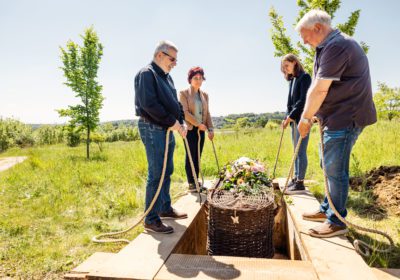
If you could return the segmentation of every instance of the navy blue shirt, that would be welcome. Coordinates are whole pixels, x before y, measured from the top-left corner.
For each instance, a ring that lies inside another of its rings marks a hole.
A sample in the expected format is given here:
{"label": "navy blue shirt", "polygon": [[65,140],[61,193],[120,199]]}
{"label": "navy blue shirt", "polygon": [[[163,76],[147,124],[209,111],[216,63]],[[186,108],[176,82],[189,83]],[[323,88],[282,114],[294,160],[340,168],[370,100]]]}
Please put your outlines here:
{"label": "navy blue shirt", "polygon": [[165,128],[173,126],[177,119],[182,125],[184,117],[183,109],[177,98],[177,93],[172,79],[169,74],[164,72],[156,63],[152,62],[152,63],[140,70],[135,77],[135,107],[136,115],[143,117],[149,121]]}
{"label": "navy blue shirt", "polygon": [[326,97],[317,114],[322,121],[324,129],[333,130],[338,130],[350,127],[363,127],[375,123],[377,119],[376,115],[376,111],[372,96],[372,90],[368,59],[360,45],[352,38],[338,30],[333,30],[321,44],[316,49],[316,55],[314,63],[314,74],[316,79],[327,79],[333,81],[329,89]]}

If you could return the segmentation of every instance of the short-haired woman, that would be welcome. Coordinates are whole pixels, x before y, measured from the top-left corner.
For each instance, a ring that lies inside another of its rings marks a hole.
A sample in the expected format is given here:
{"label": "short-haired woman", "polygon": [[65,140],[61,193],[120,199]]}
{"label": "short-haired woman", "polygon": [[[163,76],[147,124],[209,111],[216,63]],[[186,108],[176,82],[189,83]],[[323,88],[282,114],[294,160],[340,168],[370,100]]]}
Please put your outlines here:
{"label": "short-haired woman", "polygon": [[[209,99],[207,93],[206,93],[200,89],[204,80],[205,80],[204,71],[201,67],[192,67],[188,73],[188,81],[190,87],[180,92],[180,101],[183,107],[185,120],[187,124],[188,128],[187,138],[197,177],[199,173],[199,166],[200,158],[198,158],[198,131],[200,131],[200,157],[203,149],[205,137],[205,131],[208,131],[208,137],[211,141],[214,138],[213,125],[209,110]],[[188,152],[185,145],[186,153],[186,157],[185,168],[190,191],[195,191],[195,183],[190,164],[188,156]]]}
{"label": "short-haired woman", "polygon": [[[285,129],[290,124],[292,131],[292,141],[295,148],[300,137],[297,127],[301,117],[304,107],[308,90],[311,84],[311,79],[310,75],[306,73],[299,59],[293,54],[286,54],[281,61],[281,70],[283,73],[286,80],[289,81],[289,92],[288,96],[286,118],[282,122],[282,128]],[[293,194],[305,191],[304,180],[308,164],[307,155],[307,147],[309,138],[308,134],[302,141],[294,167],[294,177],[288,187],[286,192],[289,194]]]}

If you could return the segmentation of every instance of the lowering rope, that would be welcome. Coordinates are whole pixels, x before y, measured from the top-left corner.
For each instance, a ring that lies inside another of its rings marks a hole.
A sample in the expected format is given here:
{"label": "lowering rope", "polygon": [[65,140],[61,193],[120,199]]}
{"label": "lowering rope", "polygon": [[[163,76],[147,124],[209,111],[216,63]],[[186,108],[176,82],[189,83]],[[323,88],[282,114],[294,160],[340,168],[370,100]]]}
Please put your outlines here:
{"label": "lowering rope", "polygon": [[[390,245],[385,249],[378,249],[376,246],[375,248],[363,241],[358,239],[354,240],[353,244],[356,251],[360,254],[366,257],[370,256],[370,251],[382,253],[388,253],[392,251],[394,247],[394,242],[392,238],[386,233],[382,231],[371,229],[354,224],[348,221],[343,217],[340,214],[337,210],[332,200],[329,192],[328,183],[325,166],[324,159],[324,153],[323,134],[322,125],[319,119],[315,118],[319,124],[321,147],[321,155],[322,167],[324,175],[325,193],[327,197],[329,205],[332,210],[338,219],[342,222],[348,227],[350,227],[356,230],[372,233],[379,234],[383,236],[389,240]],[[292,159],[290,167],[288,176],[286,179],[285,185],[281,193],[282,194],[281,199],[283,200],[284,195],[288,185],[289,179],[293,176],[293,171],[294,163],[298,155],[298,154],[302,140],[301,136],[297,143]]]}
{"label": "lowering rope", "polygon": [[[126,239],[110,239],[110,237],[120,236],[127,233],[137,227],[141,222],[148,214],[152,209],[160,193],[162,186],[164,180],[168,156],[169,138],[171,131],[170,127],[166,133],[166,140],[162,171],[160,179],[156,193],[154,197],[146,211],[128,228],[120,231],[114,232],[103,233],[93,237],[92,241],[96,243],[130,243],[130,240]],[[194,178],[197,191],[199,195],[199,201],[201,205],[202,200],[201,198],[199,185],[197,177],[191,155],[189,152],[189,160]],[[189,149],[188,141],[187,141],[186,137],[183,137],[187,149]]]}
{"label": "lowering rope", "polygon": [[278,160],[281,148],[284,132],[285,129],[282,126],[282,131],[281,133],[279,145],[277,153],[274,167],[273,172],[272,179],[275,179],[275,174]]}

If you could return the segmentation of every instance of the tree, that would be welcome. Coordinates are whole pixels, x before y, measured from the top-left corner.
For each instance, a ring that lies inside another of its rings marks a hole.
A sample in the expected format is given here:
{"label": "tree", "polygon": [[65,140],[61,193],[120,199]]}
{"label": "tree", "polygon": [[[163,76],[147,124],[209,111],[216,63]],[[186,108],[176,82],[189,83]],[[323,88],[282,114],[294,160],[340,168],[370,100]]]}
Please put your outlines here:
{"label": "tree", "polygon": [[[313,60],[315,52],[312,48],[308,48],[298,41],[295,47],[290,37],[286,35],[286,28],[284,27],[284,23],[281,16],[279,16],[274,7],[270,8],[269,15],[272,25],[271,34],[271,38],[275,48],[274,57],[281,57],[289,53],[293,53],[300,58],[306,71],[311,74],[313,65]],[[295,24],[309,11],[312,9],[320,9],[326,11],[333,19],[336,12],[340,7],[342,1],[338,0],[297,0],[297,4],[300,9],[298,16],[296,19]],[[360,10],[353,11],[345,23],[337,25],[337,28],[341,31],[351,36],[355,33],[355,29],[360,15]],[[367,54],[369,47],[364,42],[359,42]]]}
{"label": "tree", "polygon": [[103,48],[93,27],[85,29],[84,36],[80,37],[84,40],[82,47],[72,41],[67,42],[66,48],[60,47],[62,53],[61,57],[64,67],[61,67],[67,80],[65,84],[73,90],[76,94],[75,96],[81,99],[81,104],[70,106],[66,109],[62,109],[58,110],[60,116],[65,117],[70,117],[70,127],[78,127],[78,130],[86,129],[86,143],[87,147],[86,152],[87,160],[90,156],[89,150],[90,144],[90,133],[99,125],[99,111],[102,107],[103,97],[101,93],[102,87],[97,81],[97,74],[101,58],[103,54]]}
{"label": "tree", "polygon": [[388,87],[385,83],[378,82],[378,92],[374,96],[374,101],[376,106],[377,112],[379,117],[386,119],[391,120],[400,116],[400,88],[392,88]]}

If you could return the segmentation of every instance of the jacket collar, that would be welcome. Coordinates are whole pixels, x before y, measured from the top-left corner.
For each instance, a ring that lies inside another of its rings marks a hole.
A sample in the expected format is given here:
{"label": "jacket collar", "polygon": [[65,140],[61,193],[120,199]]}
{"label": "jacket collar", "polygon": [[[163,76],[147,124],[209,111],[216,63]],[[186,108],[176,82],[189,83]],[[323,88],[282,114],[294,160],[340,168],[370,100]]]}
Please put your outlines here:
{"label": "jacket collar", "polygon": [[162,77],[168,77],[169,73],[165,73],[153,60],[150,65],[151,65],[151,66],[157,74],[161,76]]}

